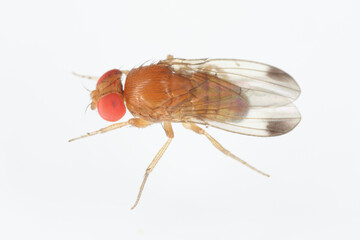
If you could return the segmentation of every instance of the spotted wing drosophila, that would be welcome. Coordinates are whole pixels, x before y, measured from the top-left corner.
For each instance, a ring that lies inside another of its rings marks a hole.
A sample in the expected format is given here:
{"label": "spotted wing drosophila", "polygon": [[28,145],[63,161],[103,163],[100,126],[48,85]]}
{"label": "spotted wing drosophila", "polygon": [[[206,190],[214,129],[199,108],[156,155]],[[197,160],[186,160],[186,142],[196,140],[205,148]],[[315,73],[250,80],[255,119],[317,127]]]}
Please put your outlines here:
{"label": "spotted wing drosophila", "polygon": [[[129,125],[140,128],[144,128],[152,124],[162,124],[168,139],[147,168],[137,199],[132,209],[137,205],[148,177],[168,147],[174,136],[171,123],[181,123],[186,128],[204,136],[219,150],[228,156],[239,161],[255,171],[265,176],[269,175],[257,169],[227,150],[217,141],[198,125],[209,126],[240,134],[265,137],[282,135],[292,130],[301,120],[300,113],[293,103],[301,93],[299,86],[289,74],[275,67],[265,64],[252,61],[232,59],[182,59],[169,56],[166,60],[145,66],[140,66],[129,71],[111,70],[98,79],[96,89],[91,92],[91,109],[97,109],[99,114],[103,119],[113,122],[120,120],[128,109],[134,117],[125,122],[120,122],[71,140],[72,141],[97,134],[106,132]],[[121,80],[123,74],[127,76],[123,87]]]}

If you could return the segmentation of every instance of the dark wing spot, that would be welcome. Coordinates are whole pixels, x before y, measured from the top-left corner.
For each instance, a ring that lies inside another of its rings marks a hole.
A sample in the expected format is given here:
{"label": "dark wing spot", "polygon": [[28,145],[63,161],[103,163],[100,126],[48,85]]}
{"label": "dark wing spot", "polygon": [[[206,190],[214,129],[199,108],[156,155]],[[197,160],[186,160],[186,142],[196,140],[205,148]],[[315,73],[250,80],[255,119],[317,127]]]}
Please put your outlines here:
{"label": "dark wing spot", "polygon": [[285,72],[277,68],[273,67],[269,67],[268,71],[267,72],[267,76],[270,78],[281,81],[288,81],[289,77],[291,80],[291,76]]}
{"label": "dark wing spot", "polygon": [[275,136],[284,134],[291,130],[292,128],[293,127],[289,126],[288,122],[284,121],[269,121],[267,125],[267,131],[269,132],[269,136]]}

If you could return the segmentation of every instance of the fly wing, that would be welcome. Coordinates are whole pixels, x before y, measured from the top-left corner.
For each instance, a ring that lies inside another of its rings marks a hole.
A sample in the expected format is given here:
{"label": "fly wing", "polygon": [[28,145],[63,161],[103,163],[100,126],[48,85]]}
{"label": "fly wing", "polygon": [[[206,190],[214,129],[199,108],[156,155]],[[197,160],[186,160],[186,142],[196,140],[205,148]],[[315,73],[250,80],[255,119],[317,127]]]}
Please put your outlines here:
{"label": "fly wing", "polygon": [[296,100],[300,94],[301,90],[295,80],[287,73],[277,68],[270,65],[252,61],[233,59],[191,59],[189,60],[185,59],[174,58],[162,61],[170,65],[174,71],[179,72],[193,73],[196,72],[203,72],[211,74],[242,88],[251,89],[287,98],[291,101]]}
{"label": "fly wing", "polygon": [[232,59],[195,59],[191,60],[172,58],[160,62],[167,64],[174,73],[186,76],[194,82],[194,89],[191,90],[191,94],[194,98],[190,103],[180,106],[182,114],[182,121],[197,123],[215,127],[232,132],[249,135],[258,136],[272,136],[281,135],[290,131],[300,122],[301,117],[296,107],[292,102],[297,99],[300,94],[300,89],[298,85],[290,75],[279,69],[269,65],[251,61]]}

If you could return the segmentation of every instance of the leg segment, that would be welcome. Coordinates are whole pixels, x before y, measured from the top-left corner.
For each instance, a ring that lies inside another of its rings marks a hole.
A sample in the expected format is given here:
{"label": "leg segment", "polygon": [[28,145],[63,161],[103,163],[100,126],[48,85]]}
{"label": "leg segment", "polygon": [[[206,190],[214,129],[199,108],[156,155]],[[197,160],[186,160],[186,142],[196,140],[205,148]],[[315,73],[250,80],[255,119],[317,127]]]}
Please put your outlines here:
{"label": "leg segment", "polygon": [[96,81],[100,78],[99,77],[93,76],[84,75],[73,72],[72,73],[73,75],[81,78],[85,78]]}
{"label": "leg segment", "polygon": [[226,155],[240,162],[253,170],[265,176],[269,177],[271,176],[257,169],[243,160],[236,156],[226,149],[218,142],[203,129],[192,123],[183,123],[183,125],[184,127],[193,131],[201,135],[205,135],[215,147]]}
{"label": "leg segment", "polygon": [[146,170],[143,181],[140,187],[140,188],[136,201],[132,207],[131,209],[134,209],[137,205],[141,197],[145,184],[150,173],[155,167],[158,162],[170,144],[174,136],[174,135],[171,124],[170,122],[165,122],[164,125],[164,129],[168,138],[168,139],[166,142],[156,155]]}
{"label": "leg segment", "polygon": [[143,128],[148,126],[152,124],[152,123],[142,119],[138,118],[134,118],[130,119],[126,122],[116,123],[104,128],[98,130],[93,132],[90,132],[85,135],[75,138],[69,140],[69,142],[71,142],[83,138],[110,131],[129,125],[131,125],[139,128]]}
{"label": "leg segment", "polygon": [[[73,75],[81,78],[84,78],[96,81],[98,81],[100,77],[94,76],[84,75],[73,72],[72,73]],[[128,74],[129,70],[121,70],[122,73],[126,75]]]}

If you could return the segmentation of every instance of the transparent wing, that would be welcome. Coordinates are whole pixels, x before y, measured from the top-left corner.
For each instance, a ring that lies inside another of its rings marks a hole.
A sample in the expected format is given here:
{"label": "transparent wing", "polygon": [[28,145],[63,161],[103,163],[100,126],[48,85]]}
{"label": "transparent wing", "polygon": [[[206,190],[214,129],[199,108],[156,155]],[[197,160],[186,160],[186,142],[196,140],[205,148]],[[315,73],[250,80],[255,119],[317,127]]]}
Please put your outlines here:
{"label": "transparent wing", "polygon": [[174,58],[172,59],[168,59],[164,61],[171,66],[174,71],[187,72],[187,73],[196,72],[205,72],[216,76],[242,88],[252,89],[258,91],[288,98],[291,102],[297,99],[301,92],[300,88],[294,79],[287,73],[277,68],[270,65],[252,61],[245,60],[231,59],[184,59]]}
{"label": "transparent wing", "polygon": [[232,118],[231,120],[222,121],[222,120],[207,118],[201,118],[201,114],[188,119],[186,119],[190,122],[201,124],[214,127],[228,131],[232,132],[246,135],[267,137],[268,136],[276,136],[284,134],[290,131],[297,126],[301,119],[301,117],[297,109],[292,103],[283,106],[273,107],[268,107],[256,109],[250,108],[249,112],[244,116],[240,116],[236,119]]}
{"label": "transparent wing", "polygon": [[190,60],[174,58],[162,61],[162,63],[166,63],[175,73],[184,75],[194,81],[195,85],[194,90],[190,92],[196,100],[181,106],[182,117],[181,121],[185,121],[207,125],[215,127],[232,132],[249,135],[258,136],[272,136],[281,135],[290,131],[300,122],[301,118],[300,114],[296,107],[292,102],[297,99],[301,92],[299,86],[291,76],[278,68],[269,65],[251,61],[232,59],[196,59]]}

